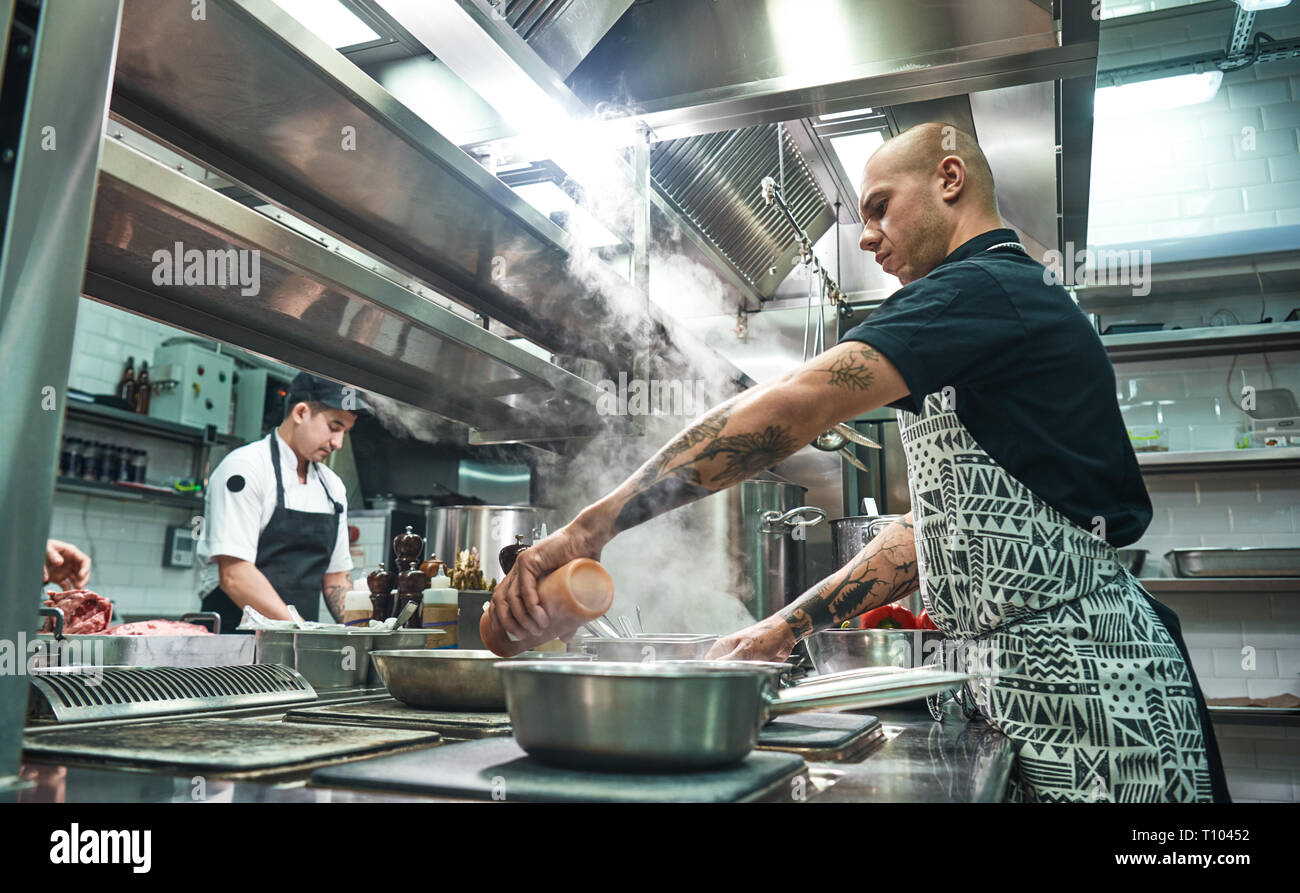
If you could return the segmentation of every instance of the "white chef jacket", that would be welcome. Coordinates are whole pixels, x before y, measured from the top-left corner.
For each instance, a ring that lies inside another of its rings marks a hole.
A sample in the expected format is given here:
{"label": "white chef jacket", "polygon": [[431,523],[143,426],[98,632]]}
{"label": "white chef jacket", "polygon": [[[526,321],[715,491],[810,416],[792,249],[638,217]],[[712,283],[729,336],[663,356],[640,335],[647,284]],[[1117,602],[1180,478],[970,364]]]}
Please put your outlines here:
{"label": "white chef jacket", "polygon": [[[198,594],[201,599],[219,585],[219,569],[214,557],[225,555],[252,562],[256,560],[261,532],[267,527],[276,506],[276,483],[269,444],[266,437],[230,451],[211,474],[205,493],[204,526],[196,551],[201,568]],[[337,474],[321,463],[309,464],[306,484],[299,482],[297,456],[276,430],[286,508],[305,512],[335,513],[329,497],[343,505],[337,540],[325,573],[349,571],[353,568],[348,539],[345,486]],[[317,474],[317,469],[328,491],[328,497]]]}

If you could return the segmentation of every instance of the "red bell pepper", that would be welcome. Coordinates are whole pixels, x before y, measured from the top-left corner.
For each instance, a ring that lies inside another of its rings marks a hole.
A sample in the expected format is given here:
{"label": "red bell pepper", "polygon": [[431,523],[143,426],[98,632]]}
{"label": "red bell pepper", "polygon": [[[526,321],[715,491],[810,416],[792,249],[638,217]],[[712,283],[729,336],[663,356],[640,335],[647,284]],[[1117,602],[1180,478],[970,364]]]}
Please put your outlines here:
{"label": "red bell pepper", "polygon": [[928,614],[928,610],[923,609],[917,619],[917,628],[925,630],[937,630],[937,626],[930,618]]}
{"label": "red bell pepper", "polygon": [[861,629],[917,629],[917,621],[915,615],[904,606],[896,604],[889,604],[875,609],[864,614],[861,619]]}

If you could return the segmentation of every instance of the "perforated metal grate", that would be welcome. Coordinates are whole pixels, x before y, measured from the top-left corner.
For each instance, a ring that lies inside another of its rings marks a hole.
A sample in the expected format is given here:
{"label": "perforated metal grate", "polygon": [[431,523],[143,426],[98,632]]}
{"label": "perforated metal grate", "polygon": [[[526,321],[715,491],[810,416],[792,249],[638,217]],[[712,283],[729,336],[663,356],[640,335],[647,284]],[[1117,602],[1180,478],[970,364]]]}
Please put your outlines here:
{"label": "perforated metal grate", "polygon": [[43,702],[35,705],[36,716],[51,716],[59,722],[99,720],[132,716],[162,715],[205,709],[294,703],[316,699],[315,691],[299,673],[280,664],[203,667],[138,667],[54,668],[42,671],[33,676],[33,686]]}
{"label": "perforated metal grate", "polygon": [[[775,280],[767,273],[774,262],[789,255],[794,239],[777,206],[767,206],[762,199],[760,185],[764,176],[778,177],[781,161],[778,155],[776,124],[660,142],[652,150],[651,175],[662,194],[709,239],[747,281],[762,293],[770,293],[789,270],[787,266]],[[828,203],[787,130],[783,128],[784,195],[797,221],[815,242],[829,226]]]}

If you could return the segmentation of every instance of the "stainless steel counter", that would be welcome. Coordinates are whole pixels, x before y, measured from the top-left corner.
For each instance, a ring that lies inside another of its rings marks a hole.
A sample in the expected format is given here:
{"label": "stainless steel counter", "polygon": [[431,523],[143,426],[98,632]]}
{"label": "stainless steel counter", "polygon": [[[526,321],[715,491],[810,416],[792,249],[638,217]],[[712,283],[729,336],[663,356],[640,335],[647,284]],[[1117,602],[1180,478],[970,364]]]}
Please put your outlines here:
{"label": "stainless steel counter", "polygon": [[[809,782],[802,798],[809,802],[984,802],[1001,800],[1014,758],[1010,740],[982,722],[966,723],[954,718],[936,724],[925,710],[899,707],[872,711],[883,723],[885,741],[857,763],[809,762]],[[56,802],[79,803],[110,802],[435,802],[435,798],[389,793],[375,793],[311,787],[304,781],[265,783],[212,779],[200,783],[191,778],[132,771],[49,764],[24,763],[21,774],[32,786],[7,796],[20,802]]]}

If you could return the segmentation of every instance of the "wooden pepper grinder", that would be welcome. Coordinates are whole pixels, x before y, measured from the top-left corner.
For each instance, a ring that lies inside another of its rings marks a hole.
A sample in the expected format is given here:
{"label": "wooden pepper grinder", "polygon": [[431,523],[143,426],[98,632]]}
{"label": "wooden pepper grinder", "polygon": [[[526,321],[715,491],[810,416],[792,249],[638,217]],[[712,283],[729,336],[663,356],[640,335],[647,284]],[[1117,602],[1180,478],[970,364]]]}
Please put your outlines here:
{"label": "wooden pepper grinder", "polygon": [[370,598],[373,608],[372,619],[381,622],[392,616],[393,601],[392,596],[395,580],[395,574],[385,568],[381,561],[377,570],[370,573],[367,578],[367,583],[370,593]]}
{"label": "wooden pepper grinder", "polygon": [[408,526],[405,531],[394,539],[393,548],[396,555],[400,572],[397,583],[398,595],[394,613],[400,614],[407,604],[414,602],[418,607],[406,625],[409,629],[423,629],[422,611],[423,591],[429,587],[429,576],[420,569],[420,557],[424,547],[424,540]]}

